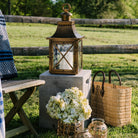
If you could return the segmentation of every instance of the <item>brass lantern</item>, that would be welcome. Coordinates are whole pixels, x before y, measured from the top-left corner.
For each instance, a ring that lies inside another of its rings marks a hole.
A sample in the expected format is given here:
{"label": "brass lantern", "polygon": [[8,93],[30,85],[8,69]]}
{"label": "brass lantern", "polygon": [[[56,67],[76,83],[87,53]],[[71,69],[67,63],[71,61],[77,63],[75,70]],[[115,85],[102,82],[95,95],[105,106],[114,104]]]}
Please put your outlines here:
{"label": "brass lantern", "polygon": [[[49,41],[49,72],[55,74],[77,74],[82,68],[82,40],[83,36],[82,36],[76,32],[75,25],[74,21],[71,21],[71,15],[72,15],[69,11],[71,8],[70,4],[66,3],[64,4],[63,4],[62,8],[64,12],[65,13],[61,13],[62,19],[62,21],[59,21],[58,24],[57,29],[54,35],[50,37],[48,37]],[[65,8],[65,6],[67,7],[69,8]]]}

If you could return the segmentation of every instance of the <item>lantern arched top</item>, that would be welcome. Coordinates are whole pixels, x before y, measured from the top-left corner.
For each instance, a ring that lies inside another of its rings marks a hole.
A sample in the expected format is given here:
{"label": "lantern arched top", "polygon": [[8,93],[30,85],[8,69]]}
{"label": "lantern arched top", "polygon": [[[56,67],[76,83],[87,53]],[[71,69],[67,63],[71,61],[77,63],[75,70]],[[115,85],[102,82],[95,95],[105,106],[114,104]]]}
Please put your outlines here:
{"label": "lantern arched top", "polygon": [[[70,4],[66,3],[62,5],[62,7],[64,11],[64,13],[61,13],[62,19],[62,21],[59,21],[58,24],[56,32],[50,37],[47,39],[62,38],[70,38],[81,39],[85,36],[81,36],[76,30],[75,26],[75,22],[73,21],[71,21],[71,15],[73,14],[69,13],[69,11],[71,8]],[[65,6],[68,6],[68,8],[65,8]]]}

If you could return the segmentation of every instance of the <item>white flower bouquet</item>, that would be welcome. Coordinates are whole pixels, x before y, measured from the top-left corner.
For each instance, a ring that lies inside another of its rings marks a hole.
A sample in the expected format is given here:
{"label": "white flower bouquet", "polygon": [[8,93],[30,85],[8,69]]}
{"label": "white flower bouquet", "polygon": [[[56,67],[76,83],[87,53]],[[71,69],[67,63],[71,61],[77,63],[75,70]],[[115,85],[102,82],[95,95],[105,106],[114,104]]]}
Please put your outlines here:
{"label": "white flower bouquet", "polygon": [[80,91],[77,87],[73,87],[70,89],[65,89],[65,91],[61,93],[62,92],[57,93],[57,95],[55,96],[50,97],[50,99],[47,105],[46,106],[48,114],[53,118],[62,120],[65,123],[69,124],[74,123],[88,119],[91,115],[92,110],[87,99],[85,97],[81,90]]}

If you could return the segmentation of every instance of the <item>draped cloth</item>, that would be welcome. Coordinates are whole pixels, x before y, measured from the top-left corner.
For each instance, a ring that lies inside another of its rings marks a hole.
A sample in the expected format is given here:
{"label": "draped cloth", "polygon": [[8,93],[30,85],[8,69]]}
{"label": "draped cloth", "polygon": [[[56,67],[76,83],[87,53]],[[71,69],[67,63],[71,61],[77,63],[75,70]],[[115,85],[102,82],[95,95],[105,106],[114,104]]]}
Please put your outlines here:
{"label": "draped cloth", "polygon": [[7,33],[6,29],[6,25],[4,17],[0,9],[0,138],[5,138],[5,128],[4,113],[3,98],[1,82],[1,79],[9,79],[14,77],[17,76],[17,72],[16,68],[14,64],[13,56],[10,46]]}
{"label": "draped cloth", "polygon": [[1,79],[0,80],[0,138],[5,138],[5,124],[4,115],[4,111],[3,98],[2,92]]}
{"label": "draped cloth", "polygon": [[2,14],[1,9],[0,12],[0,78],[5,79],[7,79],[17,76],[17,71],[14,64],[13,57],[9,42],[7,33],[6,29],[6,25],[4,17]]}

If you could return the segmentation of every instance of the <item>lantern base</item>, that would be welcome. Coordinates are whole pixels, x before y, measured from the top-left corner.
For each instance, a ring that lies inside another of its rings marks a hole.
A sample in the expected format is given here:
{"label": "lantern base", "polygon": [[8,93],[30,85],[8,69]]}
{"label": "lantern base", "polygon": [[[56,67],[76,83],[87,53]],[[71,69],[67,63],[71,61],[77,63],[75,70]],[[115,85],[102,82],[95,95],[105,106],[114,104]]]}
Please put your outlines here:
{"label": "lantern base", "polygon": [[[91,81],[91,70],[82,70],[76,75],[70,75],[52,74],[47,71],[43,73],[40,75],[40,79],[45,80],[46,83],[42,86],[39,87],[39,104],[40,108],[39,113],[39,126],[42,127],[50,129],[57,129],[57,120],[52,119],[47,113],[46,109],[46,105],[48,102],[51,96],[55,96],[58,92],[63,92],[65,89],[73,87],[78,87],[83,92],[85,96],[88,100],[90,99]],[[86,127],[87,127],[89,120],[86,120],[83,126]]]}

